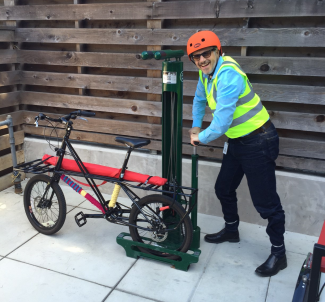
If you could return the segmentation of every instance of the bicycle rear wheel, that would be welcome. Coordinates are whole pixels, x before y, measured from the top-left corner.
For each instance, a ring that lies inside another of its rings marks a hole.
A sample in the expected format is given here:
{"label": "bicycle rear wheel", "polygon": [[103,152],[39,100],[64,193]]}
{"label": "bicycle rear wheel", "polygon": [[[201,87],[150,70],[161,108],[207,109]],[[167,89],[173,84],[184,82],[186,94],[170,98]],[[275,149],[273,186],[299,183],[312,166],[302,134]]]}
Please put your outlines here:
{"label": "bicycle rear wheel", "polygon": [[[166,196],[160,195],[150,195],[140,199],[139,203],[142,213],[137,206],[133,205],[129,218],[129,223],[150,230],[145,230],[129,226],[130,234],[133,240],[139,242],[149,244],[182,252],[187,252],[191,244],[193,236],[193,228],[190,218],[187,216],[176,230],[165,232],[166,229],[172,229],[176,227],[181,219],[185,215],[185,211],[179,203]],[[171,259],[179,259],[179,257],[172,254],[161,252],[146,248],[138,247],[143,252]],[[161,209],[165,207],[170,207],[167,209]]]}
{"label": "bicycle rear wheel", "polygon": [[59,231],[65,222],[66,214],[66,202],[62,191],[59,185],[54,181],[44,197],[43,196],[47,186],[50,182],[50,177],[45,175],[36,175],[30,179],[26,186],[24,194],[24,206],[27,217],[34,228],[39,232],[46,235],[50,235]]}

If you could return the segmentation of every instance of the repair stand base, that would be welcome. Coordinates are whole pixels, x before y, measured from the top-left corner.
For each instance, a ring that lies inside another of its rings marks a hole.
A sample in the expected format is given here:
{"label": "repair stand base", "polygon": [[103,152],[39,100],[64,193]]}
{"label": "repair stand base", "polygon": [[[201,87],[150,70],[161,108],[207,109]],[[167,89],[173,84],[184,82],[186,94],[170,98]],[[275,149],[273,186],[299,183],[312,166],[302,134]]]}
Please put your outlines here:
{"label": "repair stand base", "polygon": [[[118,244],[122,246],[125,250],[127,256],[133,258],[138,259],[139,257],[144,258],[148,258],[171,264],[178,270],[187,271],[192,263],[196,263],[198,262],[201,251],[197,249],[189,251],[193,254],[184,253],[157,246],[145,244],[143,243],[132,241],[132,239],[126,239],[123,237],[130,237],[130,234],[122,232],[118,235],[116,240]],[[151,254],[141,252],[137,247],[141,247],[153,250],[167,253],[179,256],[182,259],[178,260],[169,259],[161,257]],[[146,238],[147,241],[151,239]]]}

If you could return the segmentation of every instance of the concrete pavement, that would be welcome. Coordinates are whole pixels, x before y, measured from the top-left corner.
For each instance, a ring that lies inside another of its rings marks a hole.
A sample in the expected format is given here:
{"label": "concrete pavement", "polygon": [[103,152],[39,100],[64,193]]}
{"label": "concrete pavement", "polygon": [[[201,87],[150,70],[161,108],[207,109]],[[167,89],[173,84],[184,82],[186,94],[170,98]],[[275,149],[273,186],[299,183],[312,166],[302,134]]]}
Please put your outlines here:
{"label": "concrete pavement", "polygon": [[86,214],[97,210],[88,201],[65,185],[61,185],[67,201],[67,218],[64,226],[56,235],[48,236],[39,233],[30,225],[24,211],[23,196],[14,194],[12,188],[0,192],[0,302],[32,301],[37,302],[67,301],[108,302],[122,301],[143,302],[156,301],[173,302],[198,301],[273,302],[291,302],[299,271],[307,253],[311,251],[318,238],[291,232],[285,234],[288,262],[288,268],[271,278],[262,278],[254,274],[255,268],[266,260],[270,251],[270,245],[264,227],[252,224],[241,222],[240,227],[241,242],[237,243],[209,244],[202,240],[205,234],[218,231],[223,227],[223,221],[220,217],[198,214],[198,223],[201,228],[201,254],[199,263],[192,265],[187,273],[172,268],[167,264],[145,259],[135,259],[126,257],[124,249],[116,243],[116,236],[121,232],[128,232],[128,228],[108,223],[100,219],[89,219],[85,227],[79,228],[74,221],[74,215],[82,209]]}

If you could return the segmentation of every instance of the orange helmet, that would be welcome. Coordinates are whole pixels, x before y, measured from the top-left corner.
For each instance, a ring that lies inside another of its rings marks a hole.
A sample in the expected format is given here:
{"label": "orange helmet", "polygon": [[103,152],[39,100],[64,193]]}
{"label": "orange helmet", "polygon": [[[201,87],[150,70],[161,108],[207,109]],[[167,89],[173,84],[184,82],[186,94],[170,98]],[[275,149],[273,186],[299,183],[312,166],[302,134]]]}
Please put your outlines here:
{"label": "orange helmet", "polygon": [[221,45],[220,41],[218,37],[214,32],[210,31],[201,31],[196,33],[190,37],[187,43],[187,53],[191,61],[190,55],[194,52],[196,51],[207,47],[216,46],[222,55]]}

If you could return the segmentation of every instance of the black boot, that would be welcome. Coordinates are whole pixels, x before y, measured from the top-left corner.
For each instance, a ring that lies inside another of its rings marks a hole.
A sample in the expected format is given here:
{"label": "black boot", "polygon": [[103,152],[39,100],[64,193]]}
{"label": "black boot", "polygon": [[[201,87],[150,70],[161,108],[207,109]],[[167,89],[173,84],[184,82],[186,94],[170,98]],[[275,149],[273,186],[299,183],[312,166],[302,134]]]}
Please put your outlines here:
{"label": "black boot", "polygon": [[228,241],[229,242],[238,242],[240,241],[239,236],[239,232],[237,231],[231,232],[233,231],[227,231],[225,228],[220,231],[220,232],[212,234],[207,234],[204,238],[206,242],[213,243],[220,243]]}
{"label": "black boot", "polygon": [[276,275],[279,271],[285,269],[287,266],[287,262],[286,255],[282,256],[283,257],[278,257],[272,254],[271,254],[266,261],[255,270],[256,273],[260,276],[264,277],[268,277]]}

